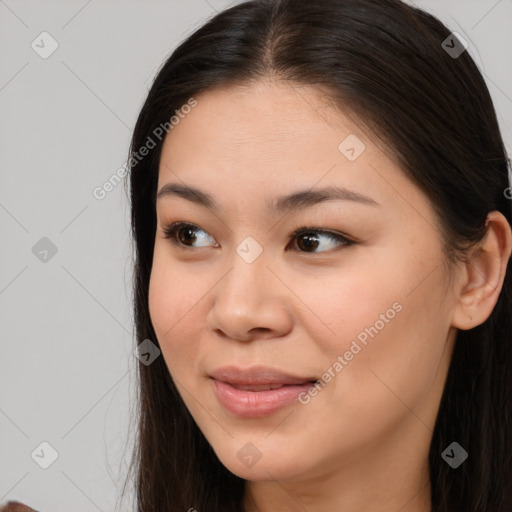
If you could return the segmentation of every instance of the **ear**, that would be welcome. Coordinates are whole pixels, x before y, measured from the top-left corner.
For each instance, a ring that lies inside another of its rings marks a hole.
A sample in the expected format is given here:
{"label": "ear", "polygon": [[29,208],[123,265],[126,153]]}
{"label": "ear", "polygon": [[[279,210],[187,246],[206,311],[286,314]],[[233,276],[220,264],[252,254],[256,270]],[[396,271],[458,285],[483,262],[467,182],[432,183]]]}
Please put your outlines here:
{"label": "ear", "polygon": [[486,221],[487,232],[483,240],[471,251],[468,259],[464,264],[459,282],[456,291],[456,304],[452,317],[452,326],[464,330],[470,329],[479,325],[487,320],[495,306],[502,288],[508,262],[512,252],[512,232],[509,224],[505,217],[499,211],[493,211],[488,214]]}

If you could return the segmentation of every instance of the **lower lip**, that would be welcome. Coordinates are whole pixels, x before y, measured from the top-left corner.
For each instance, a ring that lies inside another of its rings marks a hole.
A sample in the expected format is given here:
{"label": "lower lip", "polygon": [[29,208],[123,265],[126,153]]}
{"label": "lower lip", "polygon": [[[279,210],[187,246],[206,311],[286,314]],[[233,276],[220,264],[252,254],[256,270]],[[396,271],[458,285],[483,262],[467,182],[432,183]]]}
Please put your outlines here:
{"label": "lower lip", "polygon": [[288,385],[278,389],[259,391],[253,391],[241,390],[234,387],[227,383],[213,379],[214,389],[219,402],[230,412],[241,417],[259,417],[269,415],[294,402],[302,392],[306,392],[314,384],[308,383],[301,385]]}

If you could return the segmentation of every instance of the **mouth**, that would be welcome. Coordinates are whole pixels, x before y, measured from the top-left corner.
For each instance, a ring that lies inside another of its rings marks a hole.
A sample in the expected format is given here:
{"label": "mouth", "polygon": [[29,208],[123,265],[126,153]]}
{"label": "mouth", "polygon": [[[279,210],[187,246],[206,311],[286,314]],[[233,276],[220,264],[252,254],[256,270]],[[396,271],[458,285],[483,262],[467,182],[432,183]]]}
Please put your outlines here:
{"label": "mouth", "polygon": [[293,403],[301,393],[306,392],[319,379],[308,377],[295,376],[286,372],[268,367],[258,366],[248,368],[226,367],[220,368],[210,373],[210,377],[213,383],[214,392],[219,403],[228,411],[236,416],[248,418],[267,416]]}
{"label": "mouth", "polygon": [[[291,384],[278,383],[266,385],[240,385],[230,382],[225,382],[235,388],[240,390],[256,392],[263,391],[271,390],[280,389],[286,386],[291,386]],[[296,385],[304,385],[308,382],[304,382]]]}
{"label": "mouth", "polygon": [[300,385],[318,380],[316,377],[310,376],[305,377],[291,374],[285,371],[260,365],[245,368],[233,366],[227,366],[218,368],[212,371],[209,375],[213,379],[231,384],[231,385],[240,387],[247,386],[251,387],[264,386],[271,386]]}

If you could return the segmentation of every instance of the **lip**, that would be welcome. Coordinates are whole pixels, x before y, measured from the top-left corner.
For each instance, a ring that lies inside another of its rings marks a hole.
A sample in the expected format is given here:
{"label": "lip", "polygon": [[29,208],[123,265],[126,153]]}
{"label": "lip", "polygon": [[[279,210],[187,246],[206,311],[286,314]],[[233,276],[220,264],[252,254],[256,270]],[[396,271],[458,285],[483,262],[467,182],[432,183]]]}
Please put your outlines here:
{"label": "lip", "polygon": [[[228,366],[216,369],[210,373],[214,391],[218,400],[223,407],[236,416],[249,418],[267,416],[293,403],[302,392],[307,392],[317,379],[310,376],[306,377],[296,376],[278,369],[258,365],[246,368]],[[277,389],[256,390],[238,389],[238,386],[254,387],[259,386],[279,386],[283,386]]]}
{"label": "lip", "polygon": [[315,376],[296,376],[284,371],[270,367],[259,365],[244,368],[233,366],[226,366],[214,370],[208,375],[218,381],[226,382],[230,384],[250,386],[251,385],[270,385],[274,384],[291,385],[295,385],[318,380]]}

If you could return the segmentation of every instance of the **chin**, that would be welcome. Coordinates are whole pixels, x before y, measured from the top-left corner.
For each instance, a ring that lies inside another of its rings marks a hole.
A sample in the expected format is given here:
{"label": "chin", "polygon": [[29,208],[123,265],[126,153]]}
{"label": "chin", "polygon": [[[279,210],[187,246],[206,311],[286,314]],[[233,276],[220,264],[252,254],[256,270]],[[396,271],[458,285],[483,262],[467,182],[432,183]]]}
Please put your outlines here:
{"label": "chin", "polygon": [[230,472],[243,479],[255,482],[271,482],[276,480],[283,481],[294,479],[295,475],[286,470],[277,470],[273,464],[264,465],[261,461],[251,468],[247,468],[242,464],[233,462],[225,466]]}
{"label": "chin", "polygon": [[228,454],[222,453],[218,454],[219,459],[224,466],[232,473],[241,478],[251,481],[258,481],[262,482],[279,480],[280,481],[294,480],[299,479],[306,469],[302,464],[298,464],[296,459],[291,460],[288,452],[288,459],[276,450],[271,452],[270,449],[266,449],[266,454],[261,453],[261,458],[257,459],[256,451],[252,460],[249,455],[254,448],[247,446],[245,448],[237,449],[237,454],[233,457],[232,451]]}

